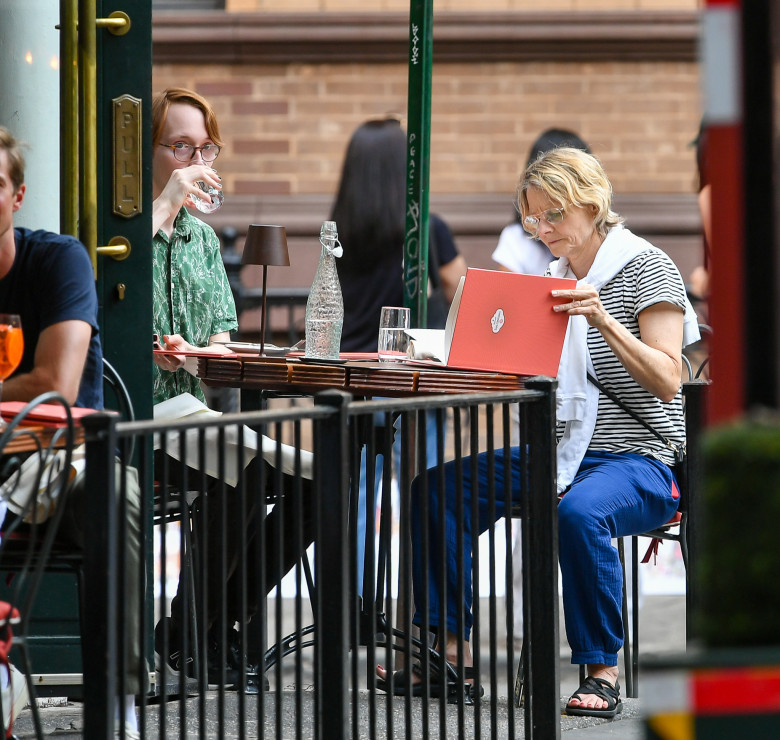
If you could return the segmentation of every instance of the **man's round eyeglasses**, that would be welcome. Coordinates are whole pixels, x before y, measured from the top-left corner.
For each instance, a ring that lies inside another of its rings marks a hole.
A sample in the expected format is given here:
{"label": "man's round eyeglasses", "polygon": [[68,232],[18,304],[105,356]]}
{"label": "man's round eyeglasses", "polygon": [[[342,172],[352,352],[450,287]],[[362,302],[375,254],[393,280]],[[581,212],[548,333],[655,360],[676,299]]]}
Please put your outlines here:
{"label": "man's round eyeglasses", "polygon": [[188,162],[192,160],[196,152],[200,150],[203,161],[208,162],[214,161],[220,153],[220,147],[214,144],[207,144],[200,147],[196,147],[182,142],[178,142],[174,144],[159,144],[172,150],[175,158],[181,162]]}
{"label": "man's round eyeglasses", "polygon": [[523,228],[529,233],[536,236],[542,219],[551,225],[556,225],[562,222],[565,214],[563,208],[551,208],[539,214],[538,217],[530,215],[523,218]]}

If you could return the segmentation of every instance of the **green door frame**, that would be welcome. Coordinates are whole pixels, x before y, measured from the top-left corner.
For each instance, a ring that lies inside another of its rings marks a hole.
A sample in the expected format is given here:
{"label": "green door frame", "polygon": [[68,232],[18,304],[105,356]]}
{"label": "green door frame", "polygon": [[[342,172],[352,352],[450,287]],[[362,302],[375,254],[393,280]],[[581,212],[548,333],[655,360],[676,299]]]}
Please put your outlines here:
{"label": "green door frame", "polygon": [[[130,31],[121,35],[112,33],[106,28],[97,28],[97,94],[96,107],[98,200],[97,231],[98,245],[106,245],[120,236],[129,242],[131,249],[128,258],[119,260],[99,254],[97,258],[97,269],[101,335],[104,355],[119,372],[129,389],[137,418],[150,418],[152,414],[152,347],[150,337],[152,322],[152,217],[151,115],[152,13],[150,0],[125,0],[108,2],[97,0],[97,12],[99,19],[117,11],[125,12],[130,20]],[[129,179],[131,188],[137,188],[133,209],[122,208],[123,178]]]}

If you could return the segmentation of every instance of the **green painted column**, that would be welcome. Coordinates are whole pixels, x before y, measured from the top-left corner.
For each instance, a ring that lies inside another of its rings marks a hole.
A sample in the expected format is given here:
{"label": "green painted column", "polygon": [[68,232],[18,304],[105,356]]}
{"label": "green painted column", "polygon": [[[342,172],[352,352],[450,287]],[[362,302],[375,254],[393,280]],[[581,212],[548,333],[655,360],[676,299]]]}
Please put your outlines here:
{"label": "green painted column", "polygon": [[433,43],[433,0],[411,0],[410,8],[407,147],[407,180],[404,276],[404,305],[411,309],[411,327],[425,327],[427,318],[427,256],[428,252],[430,117]]}

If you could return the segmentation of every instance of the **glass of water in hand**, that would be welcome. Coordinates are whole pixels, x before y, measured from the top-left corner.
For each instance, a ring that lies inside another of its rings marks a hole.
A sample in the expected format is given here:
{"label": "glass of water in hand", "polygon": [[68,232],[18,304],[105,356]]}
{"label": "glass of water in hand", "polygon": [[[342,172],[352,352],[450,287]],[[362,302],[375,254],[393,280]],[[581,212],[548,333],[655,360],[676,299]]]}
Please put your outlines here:
{"label": "glass of water in hand", "polygon": [[407,351],[409,344],[409,337],[405,330],[410,329],[410,309],[403,307],[382,307],[381,311],[378,341],[378,358],[380,362],[386,362],[401,361],[407,359]]}
{"label": "glass of water in hand", "polygon": [[[197,181],[197,186],[211,197],[211,203],[206,199],[201,198],[195,195],[190,196],[193,203],[200,212],[207,213],[211,213],[217,210],[224,202],[224,196],[223,191],[212,186],[204,181]],[[216,174],[216,170],[212,168],[212,172]]]}

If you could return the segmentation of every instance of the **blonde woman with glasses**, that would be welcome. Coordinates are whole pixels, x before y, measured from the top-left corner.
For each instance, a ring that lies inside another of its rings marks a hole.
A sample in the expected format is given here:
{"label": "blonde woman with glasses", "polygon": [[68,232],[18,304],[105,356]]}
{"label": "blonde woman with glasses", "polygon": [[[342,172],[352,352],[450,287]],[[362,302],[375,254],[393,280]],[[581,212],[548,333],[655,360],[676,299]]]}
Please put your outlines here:
{"label": "blonde woman with glasses", "polygon": [[[698,338],[697,319],[688,301],[681,275],[668,256],[624,227],[621,218],[611,209],[612,187],[599,161],[588,153],[572,148],[556,148],[541,156],[525,169],[516,195],[526,231],[546,245],[556,259],[548,274],[577,279],[575,289],[551,291],[558,302],[554,310],[568,314],[570,321],[558,374],[557,421],[558,441],[559,547],[566,629],[574,663],[587,665],[587,678],[566,703],[567,714],[612,717],[622,709],[616,657],[623,644],[621,613],[622,571],[612,539],[643,532],[666,523],[678,508],[679,493],[673,470],[676,455],[648,426],[681,450],[685,442],[681,395],[682,347]],[[427,589],[431,623],[436,627],[438,646],[453,663],[462,642],[466,681],[475,680],[468,640],[472,624],[471,551],[474,542],[468,521],[464,527],[465,602],[458,602],[457,511],[470,511],[472,482],[478,481],[481,512],[487,512],[488,472],[495,474],[496,520],[504,515],[504,450],[498,450],[492,472],[487,469],[487,453],[480,454],[476,471],[464,461],[462,490],[458,491],[456,465],[445,464],[445,522],[438,522],[438,470],[430,469],[425,489],[417,479],[412,487],[413,585],[417,602]],[[446,526],[446,623],[439,626],[440,531]],[[512,491],[516,499],[523,495],[519,448],[512,448]],[[386,681],[388,688],[402,694],[410,683],[419,692],[420,675],[398,676]],[[422,528],[428,526],[429,571],[422,572]],[[429,522],[421,521],[420,489],[427,490]],[[456,692],[458,687],[437,685],[432,678],[432,691]],[[621,406],[611,401],[589,376],[621,401]],[[493,524],[484,513],[477,535]],[[462,616],[466,629],[459,635],[457,626]],[[424,623],[418,609],[414,622]]]}

